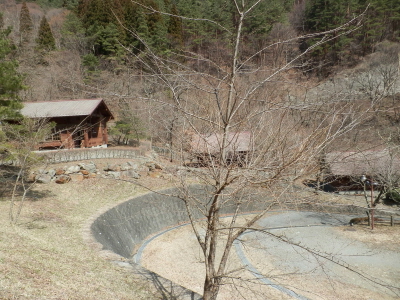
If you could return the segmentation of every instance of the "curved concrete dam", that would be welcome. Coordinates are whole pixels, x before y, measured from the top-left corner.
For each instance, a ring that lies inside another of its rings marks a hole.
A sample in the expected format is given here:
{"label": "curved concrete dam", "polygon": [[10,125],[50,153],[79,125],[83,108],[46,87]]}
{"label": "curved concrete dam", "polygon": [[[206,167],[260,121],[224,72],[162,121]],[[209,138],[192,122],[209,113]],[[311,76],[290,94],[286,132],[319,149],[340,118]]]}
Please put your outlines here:
{"label": "curved concrete dam", "polygon": [[[97,241],[103,245],[103,249],[112,251],[126,258],[130,258],[134,255],[134,251],[141,245],[146,238],[170,227],[189,222],[188,216],[184,202],[178,196],[182,194],[180,190],[176,188],[150,193],[134,198],[116,206],[98,217],[91,226],[91,231]],[[242,213],[262,210],[267,203],[262,196],[258,195],[257,199],[250,199],[241,209]],[[190,188],[190,193],[202,201],[206,202],[212,193],[206,186],[194,186]],[[221,213],[227,215],[233,213],[235,208],[233,205],[226,205]],[[198,210],[192,212],[194,219],[199,219],[204,218]]]}
{"label": "curved concrete dam", "polygon": [[[184,201],[178,197],[183,194],[178,188],[172,188],[162,191],[149,193],[132,199],[118,205],[99,216],[91,226],[91,231],[97,242],[101,243],[104,250],[109,250],[123,257],[130,259],[144,242],[150,237],[155,235],[169,228],[189,222],[189,220]],[[304,203],[286,209],[291,209],[311,211],[319,211],[332,213],[357,214],[365,214],[365,209],[353,206],[334,206],[308,203]],[[257,196],[248,197],[240,212],[243,213],[249,213],[262,210],[271,203],[268,199],[268,194],[263,195],[257,192]],[[204,186],[192,186],[189,192],[205,204],[211,197],[211,188]],[[221,213],[228,216],[234,212],[235,206],[226,205]],[[201,219],[205,217],[198,210],[193,212],[194,219]],[[186,299],[199,299],[201,296],[188,291],[191,296]],[[283,209],[277,206],[276,209]]]}
{"label": "curved concrete dam", "polygon": [[[96,240],[103,245],[103,249],[112,251],[126,258],[130,258],[134,255],[134,251],[143,243],[146,238],[171,227],[190,222],[188,216],[184,202],[178,196],[183,194],[178,188],[172,188],[162,191],[149,193],[132,199],[118,205],[98,217],[91,226],[91,231]],[[321,211],[333,213],[356,214],[365,214],[365,209],[353,206],[333,206],[308,203],[303,203],[287,209],[315,211]],[[241,208],[241,213],[249,213],[261,210],[271,203],[268,200],[268,194],[263,195],[257,192],[256,197],[250,197]],[[206,202],[212,194],[210,188],[203,186],[192,186],[190,190],[191,194]],[[221,214],[228,215],[234,212],[235,205],[225,205]],[[200,219],[205,217],[197,210],[192,212],[194,219]]]}

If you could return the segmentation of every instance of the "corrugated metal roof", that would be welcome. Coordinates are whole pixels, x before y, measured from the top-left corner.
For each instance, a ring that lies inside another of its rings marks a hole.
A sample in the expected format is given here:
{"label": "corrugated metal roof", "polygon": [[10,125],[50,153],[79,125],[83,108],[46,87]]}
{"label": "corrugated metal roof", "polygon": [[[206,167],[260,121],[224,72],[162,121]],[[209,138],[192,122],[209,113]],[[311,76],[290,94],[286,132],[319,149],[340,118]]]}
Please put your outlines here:
{"label": "corrugated metal roof", "polygon": [[[223,135],[214,133],[209,135],[193,135],[191,142],[191,151],[195,153],[208,153],[212,154],[219,153],[221,149]],[[251,132],[229,132],[227,138],[226,152],[236,152],[249,151],[251,147]]]}
{"label": "corrugated metal roof", "polygon": [[391,155],[388,149],[377,151],[372,151],[374,150],[355,152],[333,152],[326,154],[326,163],[330,174],[338,176],[352,176],[369,175],[384,174],[391,170],[400,170],[400,160],[395,156]]}
{"label": "corrugated metal roof", "polygon": [[77,116],[86,116],[92,114],[95,109],[100,105],[103,100],[101,99],[81,99],[77,100],[66,100],[58,101],[36,102],[24,102],[23,104],[24,106],[21,111],[21,114],[26,117],[33,118],[49,118],[54,117]]}

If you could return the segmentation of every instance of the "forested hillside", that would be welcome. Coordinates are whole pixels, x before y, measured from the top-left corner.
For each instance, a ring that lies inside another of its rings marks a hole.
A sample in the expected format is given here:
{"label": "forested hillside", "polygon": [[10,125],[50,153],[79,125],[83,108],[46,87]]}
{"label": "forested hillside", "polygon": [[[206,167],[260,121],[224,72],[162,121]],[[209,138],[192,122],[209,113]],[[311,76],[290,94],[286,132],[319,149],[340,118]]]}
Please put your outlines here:
{"label": "forested hillside", "polygon": [[[233,1],[167,0],[42,0],[25,2],[13,0],[4,0],[0,6],[2,17],[2,38],[13,50],[6,56],[18,65],[19,74],[23,75],[24,88],[18,90],[18,98],[25,101],[103,97],[122,119],[134,119],[136,124],[141,123],[140,132],[149,131],[149,123],[156,108],[150,108],[128,100],[163,93],[159,84],[154,85],[145,80],[158,67],[145,58],[154,55],[179,63],[169,67],[180,69],[187,67],[216,76],[223,76],[224,70],[228,69],[236,36],[234,34],[240,18]],[[242,26],[241,45],[238,58],[241,70],[251,70],[255,68],[266,68],[270,71],[283,65],[300,55],[301,59],[282,76],[300,81],[305,85],[322,80],[346,68],[354,67],[368,55],[377,51],[377,45],[385,44],[392,46],[399,42],[400,26],[400,3],[396,0],[268,0],[261,3],[247,14]],[[333,30],[347,23],[346,33]],[[148,111],[145,118],[142,111]],[[291,42],[282,43],[285,39]],[[159,128],[151,130],[159,132]]]}

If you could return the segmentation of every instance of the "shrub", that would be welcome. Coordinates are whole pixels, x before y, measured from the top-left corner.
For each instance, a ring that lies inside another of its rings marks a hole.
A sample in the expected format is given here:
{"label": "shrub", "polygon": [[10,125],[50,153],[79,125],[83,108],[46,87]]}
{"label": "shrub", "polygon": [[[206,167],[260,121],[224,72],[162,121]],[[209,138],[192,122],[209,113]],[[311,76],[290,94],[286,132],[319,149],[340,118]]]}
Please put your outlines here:
{"label": "shrub", "polygon": [[384,200],[387,200],[391,202],[395,202],[396,204],[400,204],[400,194],[398,190],[392,189],[393,190],[389,190],[385,195],[386,199]]}

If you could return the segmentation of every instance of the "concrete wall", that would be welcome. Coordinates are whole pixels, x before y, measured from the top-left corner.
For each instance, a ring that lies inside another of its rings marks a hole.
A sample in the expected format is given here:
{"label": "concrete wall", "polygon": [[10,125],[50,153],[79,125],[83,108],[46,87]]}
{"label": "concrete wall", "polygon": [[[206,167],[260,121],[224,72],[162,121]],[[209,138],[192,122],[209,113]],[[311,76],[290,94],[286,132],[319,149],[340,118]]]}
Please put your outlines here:
{"label": "concrete wall", "polygon": [[99,159],[118,158],[126,158],[130,159],[145,155],[145,150],[141,149],[124,149],[102,148],[98,148],[96,149],[72,149],[68,150],[46,151],[40,151],[36,152],[36,153],[45,157],[49,163],[55,163],[76,161],[85,160]]}
{"label": "concrete wall", "polygon": [[[187,217],[183,203],[176,198],[154,193],[149,193],[123,203],[108,211],[95,220],[91,227],[92,233],[98,242],[102,244],[104,249],[112,251],[126,258],[130,258],[135,247],[141,244],[145,238],[160,231],[165,228],[187,221]],[[164,193],[172,193],[177,192],[174,190],[168,190]]]}
{"label": "concrete wall", "polygon": [[[189,221],[183,201],[178,198],[169,195],[179,195],[179,189],[170,189],[155,193],[149,193],[145,195],[134,198],[111,209],[98,217],[91,225],[91,231],[96,240],[103,245],[103,249],[112,251],[126,258],[131,258],[134,253],[145,240],[151,236],[166,229]],[[315,203],[307,203],[286,208],[291,209],[309,211],[318,211],[328,213],[338,213],[365,216],[366,209],[361,207],[343,205],[343,206]],[[155,285],[161,290],[167,290],[172,288],[174,292],[168,291],[171,295],[179,290],[180,296],[171,297],[171,299],[201,299],[200,295],[179,286],[149,271],[144,271],[145,277],[157,282]],[[249,199],[248,204],[242,208],[241,213],[260,211],[269,204],[268,199],[268,194],[263,195],[258,192],[255,199]],[[207,201],[207,188],[204,186],[193,186],[190,191],[204,201]],[[228,206],[220,214],[230,215],[234,210],[234,206]],[[202,217],[198,212],[194,212],[194,218],[198,219]],[[276,209],[283,209],[277,206]]]}
{"label": "concrete wall", "polygon": [[[176,197],[166,195],[179,195],[179,189],[170,189],[157,193],[151,193],[132,199],[117,206],[111,209],[97,218],[91,227],[92,233],[98,242],[102,244],[104,249],[112,251],[126,258],[131,258],[135,249],[148,237],[170,227],[189,222],[184,203]],[[343,205],[343,206],[320,204],[321,203],[312,204],[308,203],[286,208],[291,209],[310,211],[319,211],[333,213],[356,214],[364,215],[366,210],[365,208]],[[252,199],[241,209],[241,213],[253,212],[262,210],[265,206],[270,204],[268,201],[268,195],[257,194],[256,199]],[[207,194],[206,187],[202,186],[193,186],[191,191],[199,198],[206,200]],[[226,206],[221,213],[228,215],[234,212],[234,206]],[[202,218],[199,212],[194,212],[194,218]],[[276,207],[278,210],[282,207]]]}

